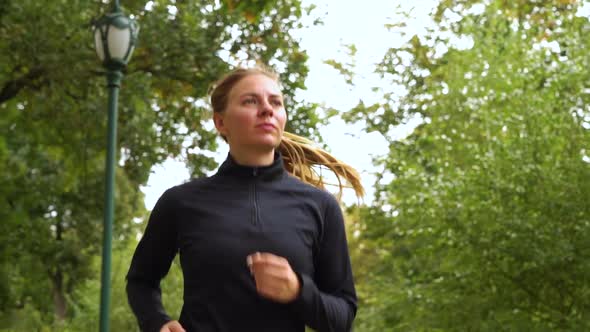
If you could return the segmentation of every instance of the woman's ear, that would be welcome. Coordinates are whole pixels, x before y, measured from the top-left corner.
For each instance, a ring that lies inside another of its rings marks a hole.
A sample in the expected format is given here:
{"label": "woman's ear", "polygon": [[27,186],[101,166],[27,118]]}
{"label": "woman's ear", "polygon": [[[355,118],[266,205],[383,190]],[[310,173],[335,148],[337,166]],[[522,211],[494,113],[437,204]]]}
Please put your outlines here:
{"label": "woman's ear", "polygon": [[227,134],[227,130],[224,124],[224,114],[217,112],[216,111],[213,115],[213,118],[214,124],[217,130],[221,136],[226,136]]}

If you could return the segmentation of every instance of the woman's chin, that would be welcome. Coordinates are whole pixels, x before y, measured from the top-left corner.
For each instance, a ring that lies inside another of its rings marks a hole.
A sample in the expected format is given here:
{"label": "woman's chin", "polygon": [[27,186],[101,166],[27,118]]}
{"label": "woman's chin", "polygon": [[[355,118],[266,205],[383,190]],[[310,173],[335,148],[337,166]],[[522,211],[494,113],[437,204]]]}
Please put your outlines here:
{"label": "woman's chin", "polygon": [[271,149],[273,149],[279,146],[280,142],[280,140],[275,137],[260,137],[260,138],[256,140],[254,144],[258,146],[262,149],[266,148]]}

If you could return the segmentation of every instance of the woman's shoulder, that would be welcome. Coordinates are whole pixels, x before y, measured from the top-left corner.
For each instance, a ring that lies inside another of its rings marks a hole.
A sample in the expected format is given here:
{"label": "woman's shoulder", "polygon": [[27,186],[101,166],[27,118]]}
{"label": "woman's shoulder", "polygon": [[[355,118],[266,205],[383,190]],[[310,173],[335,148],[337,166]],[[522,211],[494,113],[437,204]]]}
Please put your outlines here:
{"label": "woman's shoulder", "polygon": [[312,197],[319,202],[322,202],[330,204],[338,204],[337,200],[333,193],[330,192],[326,189],[317,187],[311,184],[305,182],[298,178],[294,176],[289,174],[286,178],[286,184],[289,190],[293,190],[300,191]]}
{"label": "woman's shoulder", "polygon": [[213,185],[213,176],[207,176],[209,177],[196,178],[192,178],[182,183],[174,185],[175,186],[170,187],[164,191],[162,197],[167,196],[165,197],[172,198],[177,197],[192,191],[206,188]]}

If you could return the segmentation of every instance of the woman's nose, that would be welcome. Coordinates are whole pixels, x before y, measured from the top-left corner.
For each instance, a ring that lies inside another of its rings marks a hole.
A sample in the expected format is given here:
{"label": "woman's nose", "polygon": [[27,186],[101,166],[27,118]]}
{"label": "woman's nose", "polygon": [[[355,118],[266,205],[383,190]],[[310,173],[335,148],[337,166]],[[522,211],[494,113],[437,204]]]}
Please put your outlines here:
{"label": "woman's nose", "polygon": [[274,110],[271,104],[267,101],[263,101],[260,105],[259,114],[261,116],[272,116],[274,111]]}

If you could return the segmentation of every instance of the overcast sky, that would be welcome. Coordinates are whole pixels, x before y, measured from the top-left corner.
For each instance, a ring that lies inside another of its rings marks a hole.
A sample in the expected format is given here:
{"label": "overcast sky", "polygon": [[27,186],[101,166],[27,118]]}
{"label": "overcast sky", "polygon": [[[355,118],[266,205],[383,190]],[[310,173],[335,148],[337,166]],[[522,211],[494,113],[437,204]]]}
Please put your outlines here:
{"label": "overcast sky", "polygon": [[[423,34],[425,26],[430,21],[428,15],[437,1],[430,0],[405,1],[401,0],[307,0],[303,0],[305,6],[313,2],[317,7],[311,15],[321,17],[324,24],[294,32],[294,37],[300,39],[302,48],[308,51],[310,72],[306,81],[307,89],[299,97],[311,102],[323,103],[327,106],[345,111],[355,106],[361,99],[367,103],[374,101],[376,97],[370,88],[383,85],[380,79],[372,73],[374,64],[379,61],[389,47],[398,46],[403,42],[402,35],[387,30],[383,25],[397,23],[403,19],[407,26],[405,31],[411,36],[416,33]],[[372,164],[371,159],[372,155],[384,155],[387,151],[385,140],[377,133],[367,134],[362,129],[362,124],[346,125],[341,121],[334,120],[321,129],[322,136],[335,156],[354,167],[361,173],[363,182],[367,192],[364,203],[370,203],[374,193],[372,189],[375,178],[372,174],[379,171]],[[146,186],[142,188],[146,196],[145,201],[146,207],[151,210],[159,196],[168,188],[186,181],[189,175],[181,160],[168,160],[161,165],[155,166]],[[329,59],[345,62],[349,62],[344,45],[352,44],[356,46],[354,86],[347,85],[338,72],[322,62]],[[408,124],[395,129],[390,135],[400,138],[410,133],[418,121],[412,121]],[[344,204],[353,204],[357,202],[353,192],[349,190],[344,193]],[[398,6],[405,10],[412,9],[412,19],[408,20],[395,13],[399,11]],[[221,162],[227,154],[227,145],[221,143],[221,149],[215,158]]]}

